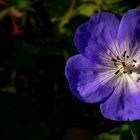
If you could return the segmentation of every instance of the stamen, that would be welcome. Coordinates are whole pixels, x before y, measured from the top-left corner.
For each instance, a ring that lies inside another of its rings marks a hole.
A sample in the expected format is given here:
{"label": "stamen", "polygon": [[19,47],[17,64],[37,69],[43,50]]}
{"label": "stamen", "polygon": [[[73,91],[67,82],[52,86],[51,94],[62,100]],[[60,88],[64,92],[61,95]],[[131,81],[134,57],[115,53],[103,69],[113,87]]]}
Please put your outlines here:
{"label": "stamen", "polygon": [[123,55],[124,58],[125,56],[127,51],[125,51]]}
{"label": "stamen", "polygon": [[126,65],[125,62],[122,62],[123,67],[127,66]]}
{"label": "stamen", "polygon": [[132,70],[130,70],[130,74],[132,74]]}
{"label": "stamen", "polygon": [[120,60],[119,56],[117,56],[117,59]]}
{"label": "stamen", "polygon": [[123,71],[123,73],[127,73],[127,71]]}
{"label": "stamen", "polygon": [[123,75],[121,74],[132,74],[135,66],[135,63],[137,63],[137,60],[133,59],[135,57],[131,58],[131,54],[130,56],[126,50],[125,49],[123,54],[121,54],[121,57],[119,54],[112,58],[111,57],[111,61],[114,62],[112,64],[116,67],[113,67],[114,71],[116,69],[115,75],[119,74]]}
{"label": "stamen", "polygon": [[133,62],[136,63],[137,61],[133,59]]}
{"label": "stamen", "polygon": [[119,70],[114,73],[117,74],[121,71]]}
{"label": "stamen", "polygon": [[111,60],[114,62],[117,62],[117,60],[112,58]]}
{"label": "stamen", "polygon": [[117,64],[115,63],[114,64],[117,68]]}

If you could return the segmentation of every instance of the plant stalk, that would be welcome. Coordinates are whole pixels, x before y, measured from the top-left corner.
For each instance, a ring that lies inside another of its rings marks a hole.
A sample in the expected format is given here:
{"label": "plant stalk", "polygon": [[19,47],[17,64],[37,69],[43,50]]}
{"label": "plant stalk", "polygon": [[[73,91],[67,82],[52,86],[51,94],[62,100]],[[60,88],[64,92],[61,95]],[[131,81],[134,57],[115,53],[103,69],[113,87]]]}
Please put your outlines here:
{"label": "plant stalk", "polygon": [[131,122],[133,121],[129,122],[129,124],[132,136],[133,140],[138,140],[136,133],[136,130],[133,122]]}

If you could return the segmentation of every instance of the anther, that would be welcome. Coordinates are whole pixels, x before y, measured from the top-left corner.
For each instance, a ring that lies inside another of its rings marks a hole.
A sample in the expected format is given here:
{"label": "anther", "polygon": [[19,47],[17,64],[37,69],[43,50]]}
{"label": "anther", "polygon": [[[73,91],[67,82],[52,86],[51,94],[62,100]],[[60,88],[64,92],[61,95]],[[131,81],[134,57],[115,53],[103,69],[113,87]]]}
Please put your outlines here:
{"label": "anther", "polygon": [[125,56],[127,51],[125,51],[123,55],[124,58]]}
{"label": "anther", "polygon": [[117,74],[121,71],[119,70],[114,73]]}
{"label": "anther", "polygon": [[111,60],[114,62],[117,62],[117,60],[112,58]]}
{"label": "anther", "polygon": [[133,62],[136,63],[137,61],[133,59]]}
{"label": "anther", "polygon": [[132,70],[130,70],[130,74],[132,74]]}
{"label": "anther", "polygon": [[117,64],[115,63],[114,64],[117,68]]}
{"label": "anther", "polygon": [[129,58],[128,54],[127,57],[128,58]]}
{"label": "anther", "polygon": [[127,73],[127,71],[123,71],[123,73]]}
{"label": "anther", "polygon": [[126,65],[125,62],[122,62],[123,67],[127,66]]}
{"label": "anther", "polygon": [[117,59],[120,60],[119,56],[117,56]]}

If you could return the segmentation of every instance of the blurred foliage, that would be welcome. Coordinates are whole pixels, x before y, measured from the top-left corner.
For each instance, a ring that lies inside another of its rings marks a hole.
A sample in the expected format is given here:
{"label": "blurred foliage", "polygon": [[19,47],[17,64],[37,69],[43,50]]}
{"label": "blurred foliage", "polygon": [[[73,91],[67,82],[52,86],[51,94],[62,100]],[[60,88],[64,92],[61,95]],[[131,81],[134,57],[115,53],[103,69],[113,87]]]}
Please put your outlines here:
{"label": "blurred foliage", "polygon": [[[75,32],[78,26],[88,20],[94,14],[101,11],[107,11],[115,13],[120,18],[128,9],[135,8],[140,6],[139,0],[72,0],[4,0],[0,0],[0,109],[1,113],[0,118],[0,140],[12,140],[10,139],[19,140],[69,140],[71,135],[76,140],[132,140],[129,128],[127,124],[120,122],[111,121],[103,118],[100,112],[98,104],[86,104],[76,99],[71,93],[68,87],[68,84],[65,78],[64,71],[66,59],[77,53],[73,40]],[[134,122],[138,131],[140,127],[139,122]]]}

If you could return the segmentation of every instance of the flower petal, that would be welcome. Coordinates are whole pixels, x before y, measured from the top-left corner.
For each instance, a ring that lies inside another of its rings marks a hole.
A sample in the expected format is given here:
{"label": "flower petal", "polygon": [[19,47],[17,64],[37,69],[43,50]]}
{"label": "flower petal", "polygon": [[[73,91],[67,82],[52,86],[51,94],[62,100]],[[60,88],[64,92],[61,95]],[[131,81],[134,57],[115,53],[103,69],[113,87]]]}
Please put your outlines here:
{"label": "flower petal", "polygon": [[66,65],[65,72],[67,78],[69,82],[69,85],[71,90],[80,100],[91,103],[94,102],[99,102],[103,100],[108,97],[112,93],[113,89],[113,86],[107,86],[109,85],[104,82],[111,78],[109,76],[110,73],[107,74],[107,72],[101,77],[96,69],[95,64],[94,64],[91,62],[85,57],[81,55],[75,55],[68,60]]}
{"label": "flower petal", "polygon": [[[121,22],[120,23],[118,34],[118,39],[120,44],[125,43],[126,43],[127,46],[128,44],[132,47],[133,47],[137,44],[135,43],[140,43],[140,9],[136,8],[138,9],[134,9],[130,10],[127,12],[126,13],[122,18]],[[136,46],[139,47],[139,45]]]}
{"label": "flower petal", "polygon": [[121,121],[131,121],[140,119],[140,87],[138,79],[137,78],[137,82],[134,76],[133,78],[128,76],[126,81],[120,82],[120,86],[119,84],[117,88],[116,86],[116,90],[114,90],[114,92],[108,99],[101,103],[100,107],[102,112],[103,116],[109,119]]}
{"label": "flower petal", "polygon": [[109,46],[112,42],[117,40],[117,36],[119,25],[119,21],[116,16],[110,13],[104,12],[100,13],[98,13],[95,15],[87,22],[78,27],[75,37],[75,42],[76,46],[80,53],[87,57],[92,59],[92,61],[95,61],[99,63],[101,62],[99,57],[99,53],[106,52],[109,48]]}

